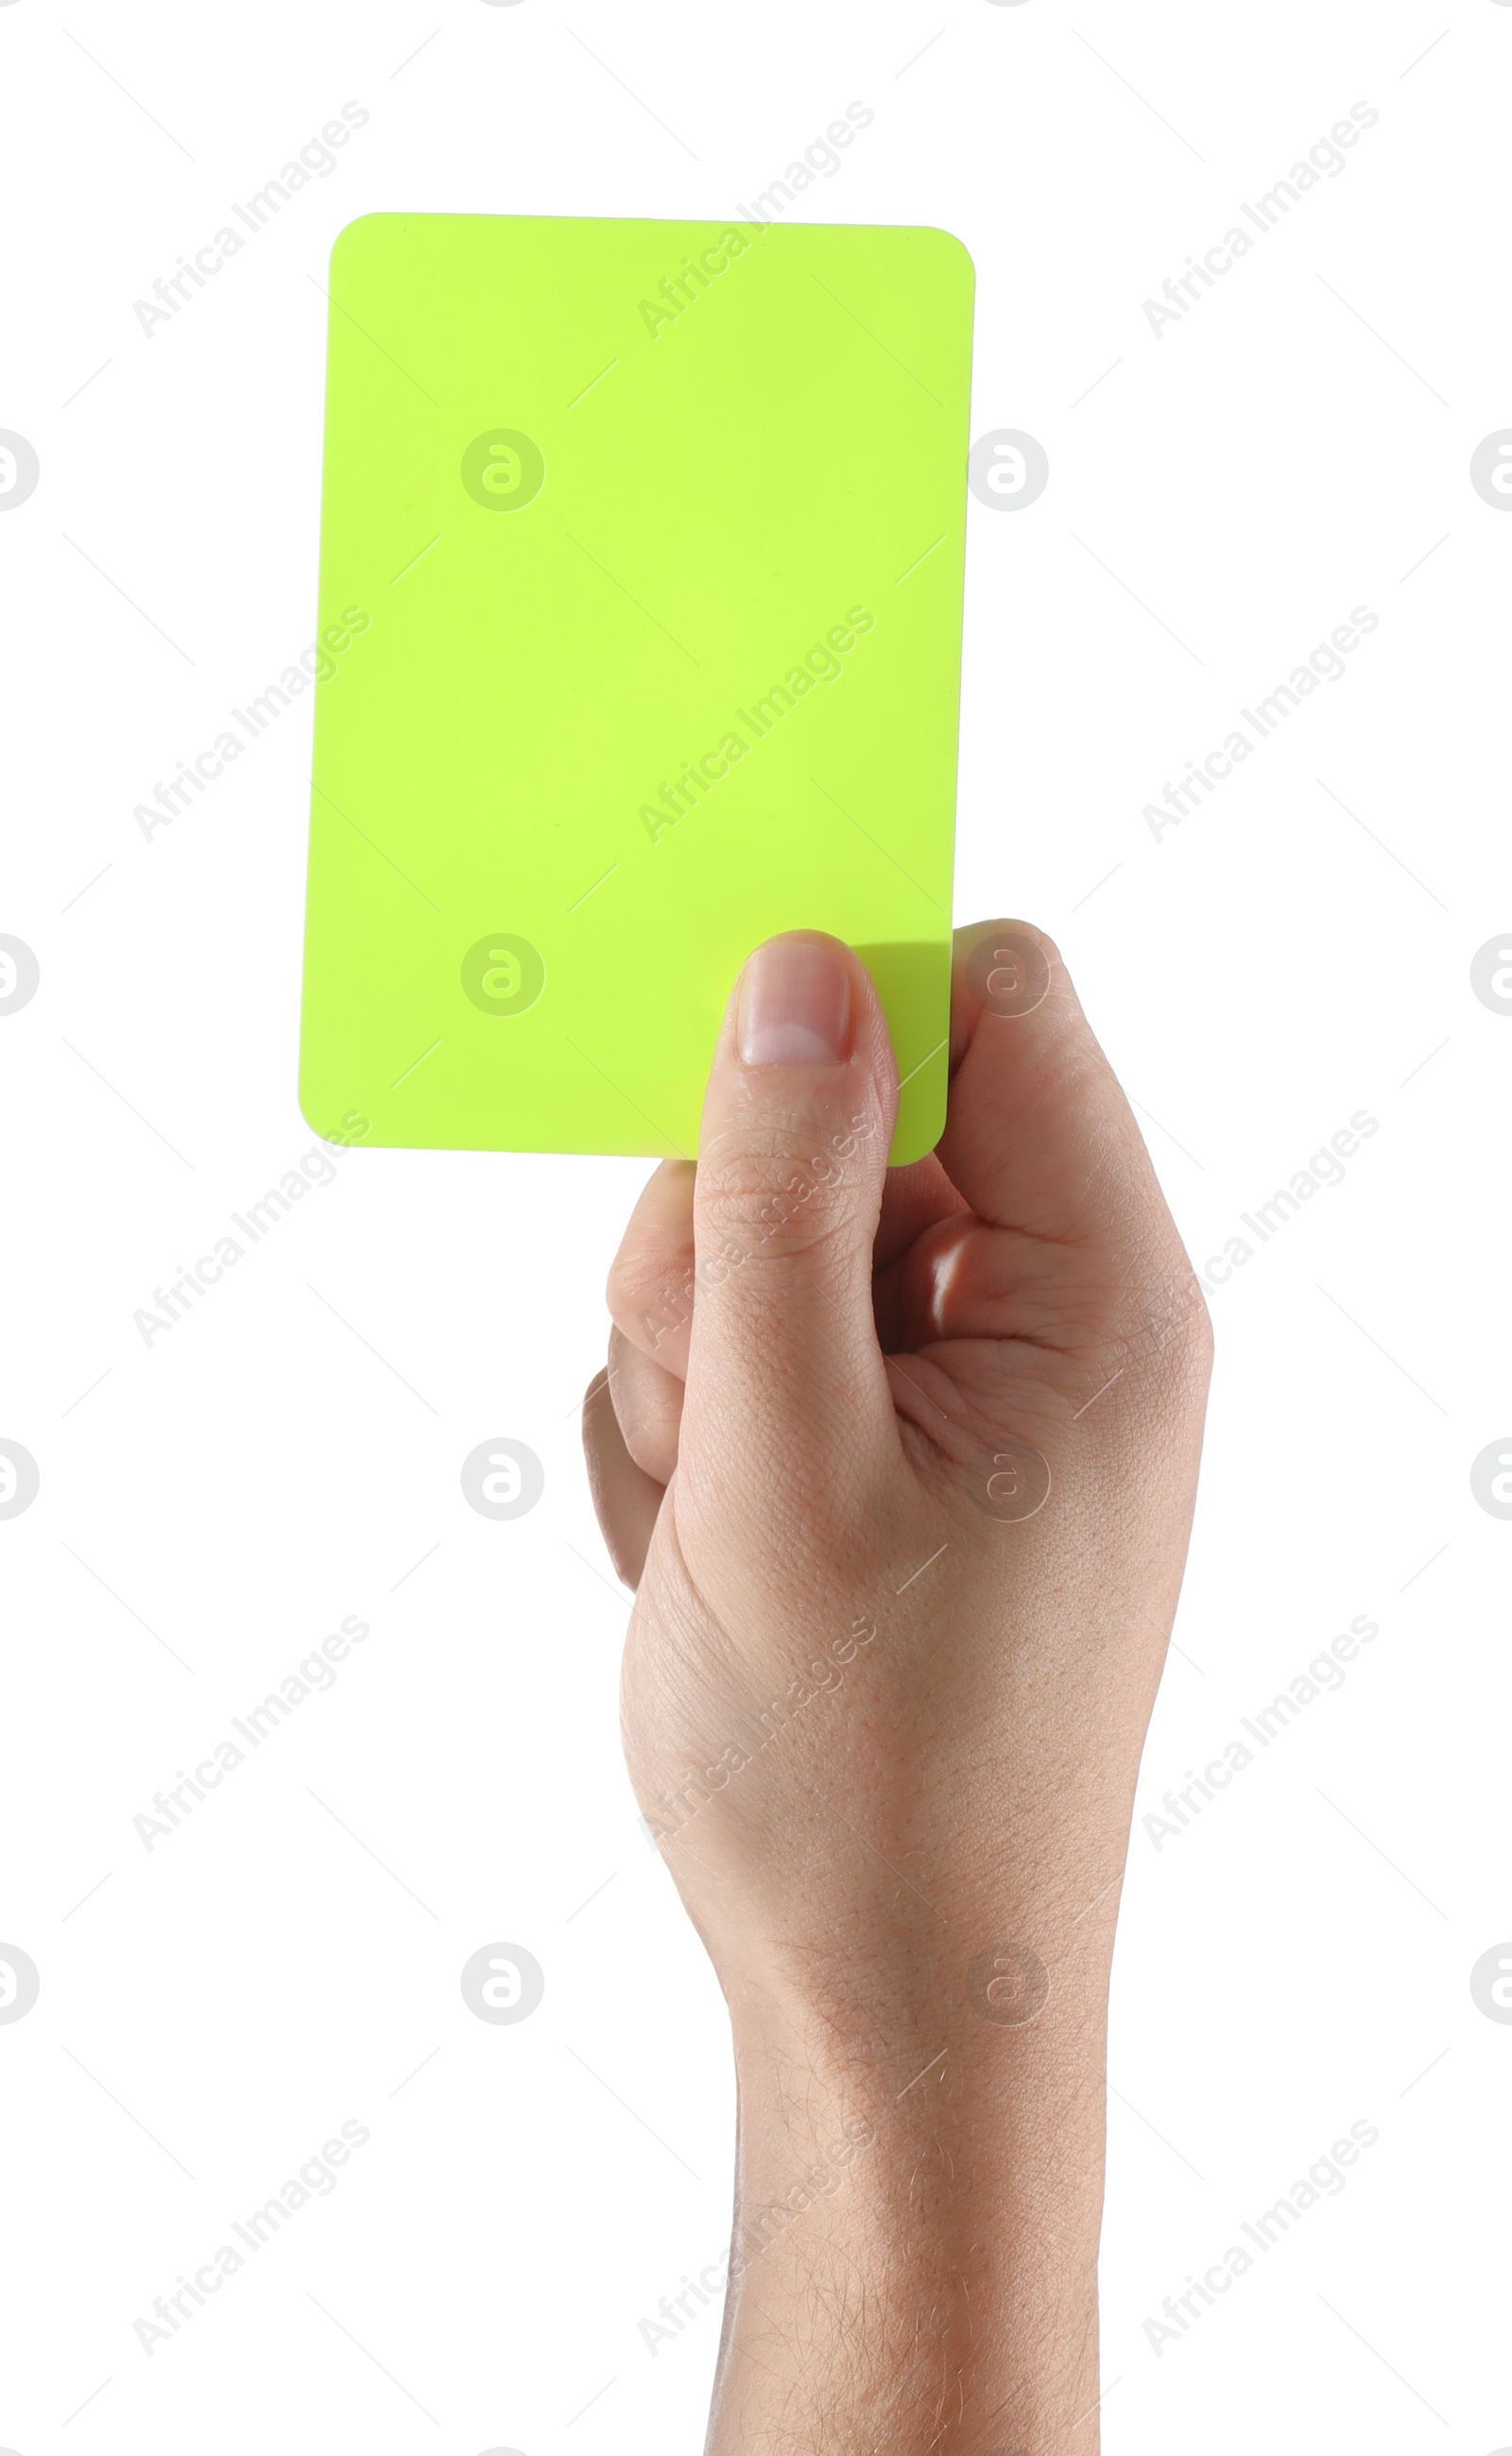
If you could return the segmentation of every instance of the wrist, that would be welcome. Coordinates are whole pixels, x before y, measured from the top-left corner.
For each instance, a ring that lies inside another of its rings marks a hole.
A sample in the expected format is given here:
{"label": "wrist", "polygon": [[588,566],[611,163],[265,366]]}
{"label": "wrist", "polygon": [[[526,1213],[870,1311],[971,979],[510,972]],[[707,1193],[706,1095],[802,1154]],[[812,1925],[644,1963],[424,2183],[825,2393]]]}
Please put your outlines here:
{"label": "wrist", "polygon": [[[729,2268],[730,2306],[712,2451],[757,2444],[770,2411],[795,2416],[796,2443],[825,2450],[884,2444],[896,2456],[1051,2444],[1079,2422],[1082,2456],[1096,2449],[1095,2272],[1102,2176],[1106,1955],[1096,1949],[1066,1967],[1029,2017],[990,2017],[965,1987],[906,1956],[913,1981],[869,1971],[869,2012],[862,2021],[783,1989],[747,1983],[732,2004],[740,2107],[737,2193]],[[995,2013],[1024,2014],[1038,1993],[1015,1969],[1008,1993],[987,1999]]]}
{"label": "wrist", "polygon": [[1089,1833],[1087,1817],[1073,1848],[1031,1847],[1018,1832],[1019,1851],[952,1865],[901,1849],[896,1861],[869,1849],[857,1851],[848,1871],[806,1855],[784,1879],[798,1907],[767,1897],[759,1875],[735,1899],[725,1890],[720,1917],[703,1928],[730,2010],[738,2066],[787,2058],[822,2076],[833,2090],[858,2089],[888,2103],[940,2049],[950,2046],[983,2090],[1010,2067],[993,2044],[1031,2033],[1046,2046],[1102,2026],[1129,1825],[1126,1811]]}

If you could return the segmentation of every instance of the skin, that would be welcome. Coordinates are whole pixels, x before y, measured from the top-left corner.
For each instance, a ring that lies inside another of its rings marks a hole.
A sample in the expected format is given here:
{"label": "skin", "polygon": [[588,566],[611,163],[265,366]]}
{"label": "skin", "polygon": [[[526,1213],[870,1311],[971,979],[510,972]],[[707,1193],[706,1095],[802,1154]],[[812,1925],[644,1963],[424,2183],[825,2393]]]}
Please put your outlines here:
{"label": "skin", "polygon": [[1049,939],[1011,921],[958,932],[952,986],[949,1124],[934,1155],[889,1171],[897,1073],[866,969],[835,941],[794,933],[842,971],[848,1020],[835,1062],[741,1062],[738,985],[709,1077],[698,1162],[659,1167],[633,1212],[609,1280],[610,1361],[584,1401],[584,1443],[600,1522],[618,1569],[636,1593],[623,1668],[623,1722],[632,1784],[729,2001],[740,2098],[734,2253],[707,2448],[713,2456],[1012,2456],[1098,2448],[1095,2265],[1102,2194],[1107,1983],[1139,1758],[1178,1593],[1194,1504],[1211,1349],[1208,1317],[1136,1125]]}

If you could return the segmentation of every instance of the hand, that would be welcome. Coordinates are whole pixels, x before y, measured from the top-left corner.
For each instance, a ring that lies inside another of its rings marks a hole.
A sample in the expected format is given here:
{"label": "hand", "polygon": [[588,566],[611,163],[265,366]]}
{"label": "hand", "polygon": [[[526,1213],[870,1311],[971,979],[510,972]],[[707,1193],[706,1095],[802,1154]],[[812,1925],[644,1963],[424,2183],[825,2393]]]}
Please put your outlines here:
{"label": "hand", "polygon": [[601,1526],[623,1578],[638,1588],[623,1661],[623,1728],[633,1786],[731,2004],[741,2104],[739,2209],[711,2449],[962,2450],[1096,2445],[1095,2273],[1106,1981],[1136,1770],[1186,1556],[1210,1356],[1208,1318],[1133,1116],[1049,941],[1013,922],[958,932],[951,1000],[950,1119],[936,1154],[888,1171],[897,1080],[885,1023],[864,966],[837,942],[806,932],[769,942],[745,967],[714,1056],[697,1165],[664,1163],[648,1181],[610,1275],[610,1364],[586,1394],[584,1438]]}

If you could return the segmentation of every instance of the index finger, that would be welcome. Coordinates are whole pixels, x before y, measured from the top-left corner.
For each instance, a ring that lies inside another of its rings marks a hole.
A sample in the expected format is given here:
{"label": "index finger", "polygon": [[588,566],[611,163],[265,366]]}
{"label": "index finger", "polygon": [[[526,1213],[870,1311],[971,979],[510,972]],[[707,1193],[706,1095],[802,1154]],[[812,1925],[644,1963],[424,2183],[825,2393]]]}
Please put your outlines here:
{"label": "index finger", "polygon": [[1128,1234],[1130,1202],[1165,1207],[1134,1115],[1082,1009],[1060,952],[1047,934],[1022,920],[971,924],[956,931],[952,977],[950,1101],[938,1156],[953,1185],[981,1219],[1038,1238],[1082,1245]]}

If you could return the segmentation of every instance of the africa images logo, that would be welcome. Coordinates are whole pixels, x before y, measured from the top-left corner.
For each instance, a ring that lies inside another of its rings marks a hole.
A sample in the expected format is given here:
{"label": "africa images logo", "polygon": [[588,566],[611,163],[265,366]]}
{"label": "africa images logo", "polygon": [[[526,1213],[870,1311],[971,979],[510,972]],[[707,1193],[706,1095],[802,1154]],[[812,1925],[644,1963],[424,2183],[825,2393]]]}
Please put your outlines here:
{"label": "africa images logo", "polygon": [[833,685],[843,678],[846,668],[842,661],[876,624],[876,616],[863,604],[849,608],[845,625],[833,625],[789,671],[747,709],[743,706],[734,710],[739,726],[733,724],[716,747],[694,763],[686,760],[677,780],[660,784],[661,808],[644,801],[637,812],[654,846],[736,766],[746,759],[792,709],[822,684]]}

